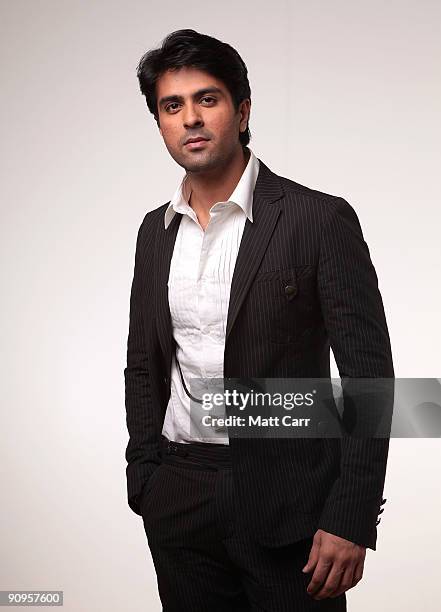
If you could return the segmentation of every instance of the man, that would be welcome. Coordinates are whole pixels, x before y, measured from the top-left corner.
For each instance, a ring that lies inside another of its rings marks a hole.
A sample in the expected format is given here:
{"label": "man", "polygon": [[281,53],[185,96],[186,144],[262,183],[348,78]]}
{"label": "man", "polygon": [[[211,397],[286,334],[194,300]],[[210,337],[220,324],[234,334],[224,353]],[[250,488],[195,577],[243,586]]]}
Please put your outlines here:
{"label": "man", "polygon": [[367,547],[375,550],[389,439],[262,438],[224,437],[208,441],[193,428],[191,380],[226,378],[330,378],[329,351],[331,345],[342,379],[394,377],[389,337],[376,275],[355,211],[343,198],[321,193],[273,173],[249,148],[250,91],[245,64],[233,47],[190,29],[170,33],[159,48],[144,55],[138,66],[139,83],[170,155],[187,172],[170,201],[145,215],[138,234],[131,296],[127,364],[125,371],[127,424],[130,437],[126,452],[128,500],[131,509],[142,517],[157,576],[160,599],[166,612],[214,610],[346,610],[345,592],[360,581]]}

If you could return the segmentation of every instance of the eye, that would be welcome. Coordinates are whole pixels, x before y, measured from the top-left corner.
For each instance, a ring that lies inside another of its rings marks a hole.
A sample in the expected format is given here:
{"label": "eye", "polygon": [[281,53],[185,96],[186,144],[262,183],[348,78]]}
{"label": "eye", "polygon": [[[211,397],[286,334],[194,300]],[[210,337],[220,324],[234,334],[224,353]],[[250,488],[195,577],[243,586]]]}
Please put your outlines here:
{"label": "eye", "polygon": [[178,105],[178,103],[174,102],[169,104],[165,107],[165,111],[168,112],[171,107],[174,106]]}
{"label": "eye", "polygon": [[217,100],[214,97],[210,96],[204,96],[204,97],[200,99],[203,100],[207,100],[215,102]]}
{"label": "eye", "polygon": [[[173,102],[166,105],[164,110],[167,112],[178,110],[176,107],[179,107],[179,103],[175,102]],[[210,104],[217,101],[217,99],[212,96],[205,96],[201,98],[201,101],[206,101]]]}

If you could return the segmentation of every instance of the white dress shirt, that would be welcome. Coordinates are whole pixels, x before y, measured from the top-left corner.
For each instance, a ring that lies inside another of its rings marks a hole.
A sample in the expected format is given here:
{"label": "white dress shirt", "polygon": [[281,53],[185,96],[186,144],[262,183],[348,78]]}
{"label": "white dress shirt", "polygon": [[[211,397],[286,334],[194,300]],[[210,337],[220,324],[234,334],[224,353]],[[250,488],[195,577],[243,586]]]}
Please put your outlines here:
{"label": "white dress shirt", "polygon": [[[188,203],[191,193],[188,193],[187,173],[175,192],[165,213],[164,222],[166,229],[177,212],[183,214],[178,231],[171,261],[168,283],[168,296],[171,315],[173,335],[176,342],[176,356],[179,362],[187,389],[192,393],[191,378],[223,378],[225,339],[231,282],[245,223],[247,218],[252,222],[252,210],[253,194],[259,169],[259,161],[249,147],[250,155],[247,165],[235,189],[227,201],[215,203],[209,210],[210,219],[204,232],[194,211]],[[210,440],[203,436],[194,420],[191,428],[190,399],[184,389],[174,355],[173,354],[171,374],[171,392],[161,433],[170,440],[186,443],[200,441],[228,444],[228,435],[216,433],[216,439]]]}

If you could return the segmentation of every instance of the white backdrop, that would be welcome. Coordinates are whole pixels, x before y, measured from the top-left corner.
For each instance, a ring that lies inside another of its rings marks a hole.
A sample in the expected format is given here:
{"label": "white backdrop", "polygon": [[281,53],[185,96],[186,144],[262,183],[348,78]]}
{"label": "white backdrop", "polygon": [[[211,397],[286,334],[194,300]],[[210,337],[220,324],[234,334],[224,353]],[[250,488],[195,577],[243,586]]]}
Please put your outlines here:
{"label": "white backdrop", "polygon": [[[1,2],[1,252],[1,368],[3,395],[1,409],[1,552],[0,589],[63,589],[67,612],[119,612],[160,611],[156,578],[141,520],[127,507],[124,452],[126,443],[123,370],[125,364],[129,299],[137,230],[146,212],[169,201],[184,171],[170,158],[138,87],[135,68],[142,54],[174,30],[189,27],[227,41],[237,49],[248,66],[252,95],[250,147],[272,170],[315,189],[345,197],[357,211],[377,272],[389,327],[397,377],[440,377],[440,248],[439,161],[441,85],[439,76],[441,4],[432,0],[353,3],[349,1],[206,3],[189,0],[184,3],[49,0]],[[388,498],[379,528],[377,552],[368,551],[363,581],[348,593],[349,610],[369,612],[373,609],[404,612],[436,607],[440,563],[440,443],[438,439],[392,440],[384,496]]]}

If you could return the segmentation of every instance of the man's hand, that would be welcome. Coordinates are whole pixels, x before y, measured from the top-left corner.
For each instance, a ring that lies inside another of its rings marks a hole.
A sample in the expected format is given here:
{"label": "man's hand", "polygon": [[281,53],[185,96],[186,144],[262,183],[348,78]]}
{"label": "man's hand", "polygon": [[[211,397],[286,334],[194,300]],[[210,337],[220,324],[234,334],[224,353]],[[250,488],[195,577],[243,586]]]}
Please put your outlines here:
{"label": "man's hand", "polygon": [[307,592],[315,599],[334,598],[353,587],[362,579],[364,563],[367,548],[320,529],[314,535],[313,542],[307,563],[302,571],[306,573],[314,570],[312,578],[307,588]]}

